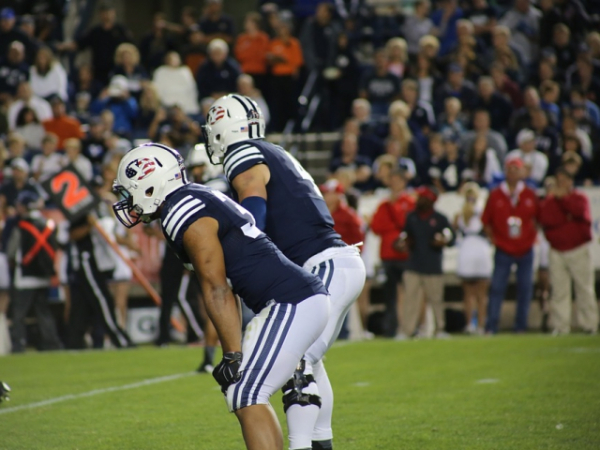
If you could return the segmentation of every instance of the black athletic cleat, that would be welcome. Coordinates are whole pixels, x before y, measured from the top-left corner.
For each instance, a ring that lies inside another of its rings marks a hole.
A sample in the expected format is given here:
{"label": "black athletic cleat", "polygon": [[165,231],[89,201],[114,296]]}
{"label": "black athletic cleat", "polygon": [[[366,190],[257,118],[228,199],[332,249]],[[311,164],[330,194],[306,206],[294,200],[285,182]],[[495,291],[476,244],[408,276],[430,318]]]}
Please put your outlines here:
{"label": "black athletic cleat", "polygon": [[155,340],[154,345],[157,347],[167,347],[170,343],[170,339],[166,339],[162,338],[159,337],[159,338]]}
{"label": "black athletic cleat", "polygon": [[2,403],[2,401],[9,401],[10,399],[9,394],[11,391],[10,387],[5,383],[0,381],[0,403]]}
{"label": "black athletic cleat", "polygon": [[196,371],[199,373],[205,373],[212,374],[214,367],[213,365],[205,361],[206,362],[201,363],[201,364]]}

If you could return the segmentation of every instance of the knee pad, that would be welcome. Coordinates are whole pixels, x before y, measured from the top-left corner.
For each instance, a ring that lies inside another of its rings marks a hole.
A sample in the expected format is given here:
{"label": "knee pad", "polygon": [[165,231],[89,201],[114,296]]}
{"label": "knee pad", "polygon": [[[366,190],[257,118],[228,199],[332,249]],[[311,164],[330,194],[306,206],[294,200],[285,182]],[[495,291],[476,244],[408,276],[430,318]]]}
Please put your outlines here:
{"label": "knee pad", "polygon": [[312,374],[304,374],[304,365],[302,364],[300,369],[296,370],[294,374],[282,388],[284,394],[282,399],[284,407],[284,412],[287,412],[290,406],[294,405],[305,406],[314,405],[320,408],[321,406],[321,399],[319,395],[311,391],[315,391],[317,390],[308,388],[312,383],[316,389],[316,382]]}

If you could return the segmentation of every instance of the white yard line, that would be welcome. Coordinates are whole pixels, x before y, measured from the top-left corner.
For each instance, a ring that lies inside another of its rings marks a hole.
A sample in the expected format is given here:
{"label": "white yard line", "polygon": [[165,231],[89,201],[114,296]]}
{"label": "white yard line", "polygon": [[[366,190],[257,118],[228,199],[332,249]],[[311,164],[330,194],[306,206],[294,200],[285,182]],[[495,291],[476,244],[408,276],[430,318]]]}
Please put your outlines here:
{"label": "white yard line", "polygon": [[494,384],[499,382],[500,381],[499,379],[489,378],[487,379],[481,379],[476,381],[477,384]]}
{"label": "white yard line", "polygon": [[148,379],[138,382],[126,385],[109,387],[108,388],[98,389],[78,394],[71,394],[42,401],[6,408],[0,408],[0,415],[27,409],[39,408],[70,400],[74,400],[119,391],[128,390],[151,385],[175,380],[194,375],[197,375],[197,372],[188,372]]}
{"label": "white yard line", "polygon": [[[33,409],[47,406],[66,401],[95,396],[107,393],[133,389],[150,385],[171,381],[198,374],[194,371],[143,380],[139,382],[121,386],[115,386],[91,391],[78,394],[70,394],[59,397],[53,398],[38,402],[20,405],[12,407],[0,407],[0,415],[28,409]],[[352,344],[359,341],[337,341],[332,348],[341,347]],[[218,386],[214,390],[221,390]]]}

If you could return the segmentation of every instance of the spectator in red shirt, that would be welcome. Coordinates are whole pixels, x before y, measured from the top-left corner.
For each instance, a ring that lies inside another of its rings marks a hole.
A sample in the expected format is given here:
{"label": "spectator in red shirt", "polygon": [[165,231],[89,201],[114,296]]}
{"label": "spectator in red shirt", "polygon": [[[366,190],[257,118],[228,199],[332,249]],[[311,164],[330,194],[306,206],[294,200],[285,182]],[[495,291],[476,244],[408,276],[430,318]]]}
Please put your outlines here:
{"label": "spectator in red shirt", "polygon": [[570,330],[572,302],[571,295],[571,287],[574,282],[578,319],[578,323],[583,330],[591,334],[596,334],[598,326],[598,306],[596,301],[594,269],[590,244],[592,239],[590,206],[588,198],[574,187],[573,175],[565,168],[561,166],[556,170],[556,183],[540,206],[539,219],[551,247],[549,267],[552,290],[550,306],[550,319],[554,334],[568,334]]}
{"label": "spectator in red shirt", "polygon": [[526,332],[529,307],[533,292],[533,246],[537,236],[536,219],[538,208],[538,202],[535,192],[524,184],[523,178],[525,174],[523,161],[517,157],[507,158],[505,165],[505,181],[490,193],[482,218],[486,233],[496,248],[494,259],[494,267],[490,289],[486,333],[497,334],[502,302],[505,294],[512,265],[517,264],[517,309],[515,325],[515,332]]}
{"label": "spectator in red shirt", "polygon": [[388,337],[395,337],[400,321],[399,314],[402,300],[401,289],[402,279],[409,253],[405,250],[399,251],[396,247],[395,243],[400,234],[404,229],[407,214],[415,208],[415,198],[406,192],[407,178],[404,170],[396,170],[390,174],[389,185],[390,191],[390,198],[380,204],[371,221],[371,228],[373,232],[381,237],[380,255],[386,275],[386,282],[384,287],[386,308],[386,314],[384,322],[384,335]]}
{"label": "spectator in red shirt", "polygon": [[250,12],[245,16],[244,27],[245,32],[240,34],[237,39],[235,44],[234,53],[235,57],[240,64],[243,73],[251,75],[258,89],[265,93],[267,69],[267,54],[270,44],[269,36],[260,29],[261,15],[256,12]]}
{"label": "spectator in red shirt", "polygon": [[[331,214],[334,221],[334,230],[339,233],[343,241],[350,245],[358,244],[363,242],[365,237],[365,228],[364,223],[354,208],[350,207],[347,200],[346,191],[342,183],[336,179],[330,179],[325,183],[319,186],[326,204]],[[367,280],[361,294],[357,300],[363,329],[367,330],[370,299],[370,282]],[[340,333],[340,338],[348,335],[347,319]],[[365,331],[364,335],[368,338],[374,337],[369,332]],[[362,245],[358,250],[362,250]]]}
{"label": "spectator in red shirt", "polygon": [[506,74],[506,68],[501,62],[495,62],[491,65],[490,74],[492,77],[499,93],[505,95],[510,101],[515,110],[523,106],[523,94],[518,84],[509,78]]}
{"label": "spectator in red shirt", "polygon": [[66,114],[65,104],[61,97],[55,95],[50,101],[52,109],[53,117],[43,122],[43,125],[47,133],[55,133],[58,137],[57,149],[63,149],[65,140],[72,138],[82,139],[85,135],[81,128],[81,123],[77,119]]}
{"label": "spectator in red shirt", "polygon": [[354,209],[348,206],[344,198],[344,188],[338,180],[332,179],[319,186],[325,201],[334,221],[334,230],[339,233],[342,239],[346,244],[351,245],[361,243],[365,238],[363,221]]}

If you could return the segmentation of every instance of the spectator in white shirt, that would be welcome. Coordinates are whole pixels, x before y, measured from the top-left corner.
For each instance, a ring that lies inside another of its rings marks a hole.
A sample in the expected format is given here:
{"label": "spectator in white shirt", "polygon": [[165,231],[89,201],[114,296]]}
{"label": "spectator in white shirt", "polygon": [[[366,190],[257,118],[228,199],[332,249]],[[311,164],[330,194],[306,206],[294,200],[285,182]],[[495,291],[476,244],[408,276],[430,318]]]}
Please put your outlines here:
{"label": "spectator in white shirt", "polygon": [[198,96],[197,87],[194,77],[188,66],[181,64],[181,58],[177,52],[171,51],[165,57],[165,65],[161,66],[154,71],[153,81],[157,90],[163,106],[169,107],[179,105],[186,114],[199,114],[199,108],[197,100]]}
{"label": "spectator in white shirt", "polygon": [[419,40],[424,36],[430,34],[434,26],[433,22],[429,19],[430,5],[430,0],[417,0],[414,5],[414,14],[406,17],[401,29],[403,35],[406,41],[408,52],[411,56],[415,56],[419,51]]}
{"label": "spectator in white shirt", "polygon": [[15,131],[19,134],[24,137],[28,149],[35,150],[40,150],[42,140],[46,132],[42,124],[37,119],[35,112],[32,108],[26,106],[21,109],[17,117],[16,126]]}
{"label": "spectator in white shirt", "polygon": [[467,167],[461,175],[463,179],[473,181],[484,187],[490,186],[494,180],[495,177],[499,177],[502,173],[502,169],[494,149],[488,146],[487,137],[484,133],[479,133],[472,142],[470,150],[468,148],[466,160]]}
{"label": "spectator in white shirt", "polygon": [[241,74],[237,79],[237,89],[239,94],[249,97],[257,103],[264,116],[265,124],[268,125],[270,120],[270,114],[268,106],[260,90],[258,90],[255,86],[254,80],[251,75],[245,74]]}
{"label": "spectator in white shirt", "polygon": [[371,106],[370,102],[366,99],[358,98],[352,101],[352,118],[354,118],[358,121],[360,125],[367,124],[372,121],[371,112]]}
{"label": "spectator in white shirt", "polygon": [[32,173],[35,180],[40,181],[44,180],[48,178],[61,170],[63,166],[63,156],[57,153],[58,136],[52,133],[47,133],[42,140],[42,153],[35,156],[32,161],[31,168]]}
{"label": "spectator in white shirt", "polygon": [[498,24],[506,26],[511,30],[511,44],[519,51],[524,63],[528,66],[537,59],[538,47],[537,40],[539,32],[539,24],[542,14],[540,11],[532,6],[530,0],[516,0],[513,8],[508,11],[502,18]]}
{"label": "spectator in white shirt", "polygon": [[82,177],[84,179],[89,182],[93,177],[93,168],[90,160],[81,154],[81,141],[77,138],[69,138],[64,141],[63,145],[65,153],[62,158],[62,163],[64,167],[72,164]]}
{"label": "spectator in white shirt", "polygon": [[8,110],[8,115],[9,129],[13,131],[16,127],[17,117],[19,113],[24,106],[28,106],[35,111],[37,118],[41,122],[52,118],[52,110],[50,104],[42,98],[33,94],[31,86],[28,82],[23,82],[19,84],[17,92],[17,100],[12,103],[11,104]]}
{"label": "spectator in white shirt", "polygon": [[30,83],[34,94],[45,99],[57,94],[64,101],[68,101],[67,86],[68,82],[66,73],[60,62],[54,58],[54,55],[51,49],[47,47],[41,47],[36,54],[34,65],[30,67]]}
{"label": "spectator in white shirt", "polygon": [[493,149],[496,153],[497,158],[500,163],[504,161],[507,151],[507,144],[504,136],[490,127],[491,123],[490,112],[484,109],[479,109],[474,112],[473,119],[473,129],[460,135],[460,142],[461,150],[468,155],[468,153],[471,149],[474,141],[478,135],[485,135],[487,142],[487,147]]}
{"label": "spectator in white shirt", "polygon": [[547,156],[543,153],[536,150],[536,135],[531,129],[523,129],[517,134],[516,141],[519,148],[515,149],[508,153],[506,159],[510,159],[516,157],[520,158],[523,162],[527,171],[527,178],[538,186],[540,186],[547,172],[549,162]]}

